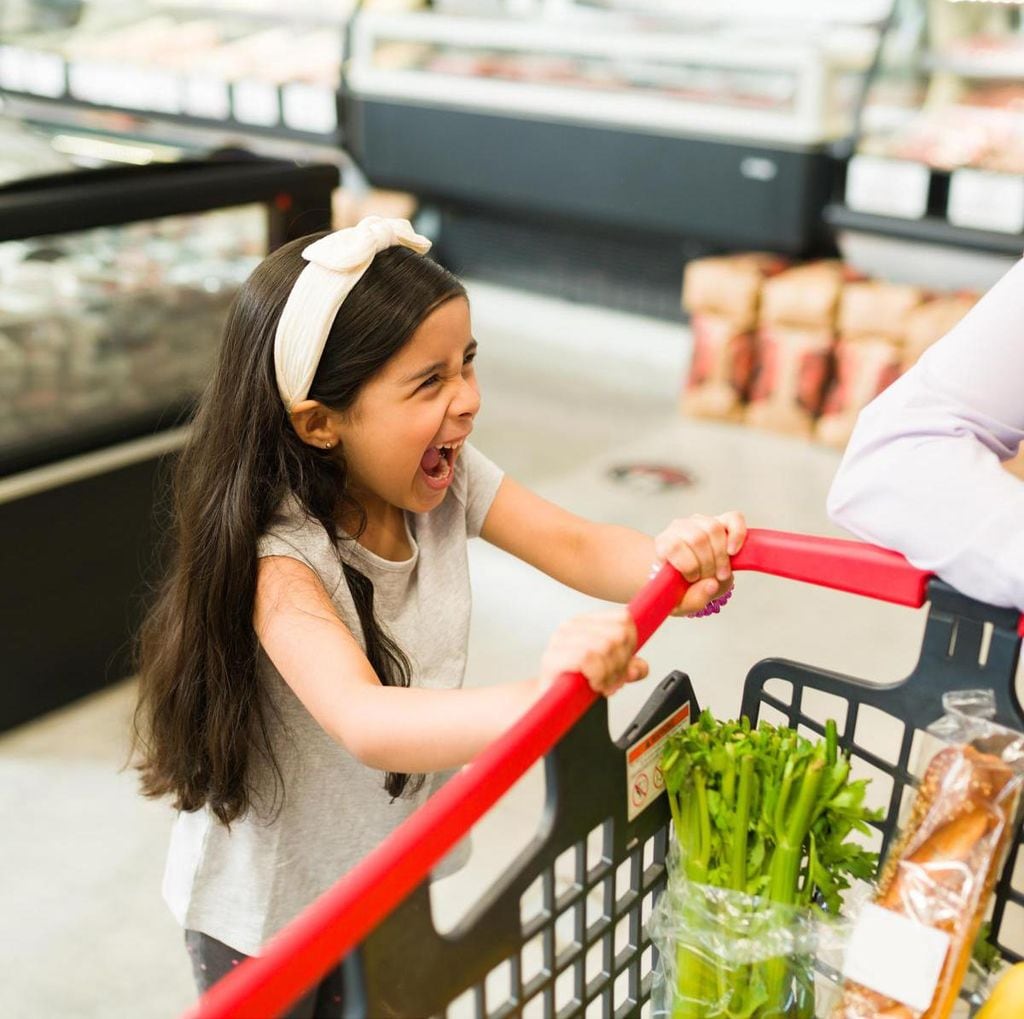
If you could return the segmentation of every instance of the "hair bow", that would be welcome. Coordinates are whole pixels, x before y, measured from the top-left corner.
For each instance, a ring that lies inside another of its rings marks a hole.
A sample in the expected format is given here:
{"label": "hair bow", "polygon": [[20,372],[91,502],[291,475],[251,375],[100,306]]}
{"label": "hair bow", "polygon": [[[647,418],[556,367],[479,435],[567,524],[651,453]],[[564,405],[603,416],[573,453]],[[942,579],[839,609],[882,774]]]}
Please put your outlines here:
{"label": "hair bow", "polygon": [[274,350],[276,379],[281,397],[288,411],[307,397],[331,328],[339,308],[380,251],[396,246],[404,246],[422,255],[431,248],[431,241],[415,232],[408,220],[369,216],[354,227],[334,232],[305,247],[301,256],[309,263],[299,275],[286,302],[276,331]]}

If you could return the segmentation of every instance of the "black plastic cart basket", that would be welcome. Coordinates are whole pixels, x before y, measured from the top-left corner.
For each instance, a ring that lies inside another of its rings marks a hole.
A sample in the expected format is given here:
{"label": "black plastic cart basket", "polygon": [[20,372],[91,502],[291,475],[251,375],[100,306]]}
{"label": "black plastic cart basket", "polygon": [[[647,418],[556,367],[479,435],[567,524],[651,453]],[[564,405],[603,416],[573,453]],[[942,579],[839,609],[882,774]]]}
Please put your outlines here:
{"label": "black plastic cart basket", "polygon": [[[698,704],[688,676],[676,671],[661,683],[621,739],[609,739],[606,703],[593,694],[580,674],[565,674],[524,717],[271,942],[263,955],[246,962],[209,991],[190,1014],[192,1019],[265,1018],[278,1015],[343,958],[345,1015],[353,1019],[471,1015],[479,1019],[515,1017],[623,1017],[649,1014],[654,954],[645,926],[665,881],[670,819],[666,797],[659,795],[658,749],[672,731],[696,717]],[[1022,729],[1024,717],[1014,686],[1023,622],[1016,612],[971,601],[893,553],[856,542],[752,529],[733,570],[753,570],[909,606],[930,604],[919,662],[907,680],[883,686],[783,659],[762,660],[747,675],[741,709],[755,723],[767,706],[794,726],[823,734],[825,718],[812,707],[816,697],[828,694],[830,709],[840,705],[840,742],[884,784],[889,803],[879,827],[883,850],[893,836],[905,787],[914,781],[909,769],[916,732],[943,714],[942,694],[969,687],[995,690],[999,722]],[[429,900],[429,871],[528,768],[545,754],[547,794],[541,832],[456,930],[443,936],[434,927]],[[1008,960],[1020,960],[1022,945],[1012,943],[1004,927],[1012,911],[1024,915],[1024,886],[1012,876],[1024,870],[1019,831],[996,889],[992,923],[993,941]],[[630,603],[641,646],[670,612],[687,586],[668,565]],[[555,863],[567,853],[573,858],[573,881],[566,890],[555,889]],[[880,722],[891,739],[884,749],[870,743],[863,734]]]}

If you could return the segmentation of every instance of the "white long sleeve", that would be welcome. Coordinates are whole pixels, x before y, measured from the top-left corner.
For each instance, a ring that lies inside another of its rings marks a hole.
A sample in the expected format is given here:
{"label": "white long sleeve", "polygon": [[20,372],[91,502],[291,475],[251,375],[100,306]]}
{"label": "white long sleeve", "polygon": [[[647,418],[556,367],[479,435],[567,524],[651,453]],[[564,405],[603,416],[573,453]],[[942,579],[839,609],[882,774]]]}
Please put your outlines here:
{"label": "white long sleeve", "polygon": [[900,551],[917,567],[932,571],[965,594],[993,604],[1024,609],[1024,484],[1000,467],[1000,461],[1013,457],[1024,437],[1024,262],[1018,262],[945,337],[927,351],[920,361],[862,412],[827,501],[831,519],[861,538]]}

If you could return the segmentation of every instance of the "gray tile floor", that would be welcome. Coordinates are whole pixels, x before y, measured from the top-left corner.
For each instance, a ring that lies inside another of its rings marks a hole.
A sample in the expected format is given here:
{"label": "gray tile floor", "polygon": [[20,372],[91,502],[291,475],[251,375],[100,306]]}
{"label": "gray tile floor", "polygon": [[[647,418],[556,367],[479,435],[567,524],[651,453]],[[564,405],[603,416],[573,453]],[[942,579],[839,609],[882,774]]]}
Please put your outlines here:
{"label": "gray tile floor", "polygon": [[[481,449],[538,492],[592,518],[625,523],[653,533],[674,515],[741,507],[754,525],[827,534],[838,533],[825,518],[822,504],[838,458],[832,452],[797,441],[729,426],[681,420],[676,413],[676,394],[687,345],[683,328],[471,284],[485,403],[474,438]],[[0,984],[0,1015],[28,1019],[175,1016],[194,999],[180,933],[161,902],[159,889],[171,811],[137,796],[133,774],[122,770],[134,684],[127,682],[0,738],[0,816],[4,817],[0,874],[0,951],[6,973]],[[701,700],[723,715],[737,712],[743,675],[754,660],[778,654],[884,681],[906,673],[914,660],[923,622],[919,613],[746,574],[726,614],[705,621],[671,620],[647,647],[655,678],[679,667],[691,673]],[[563,617],[585,609],[589,602],[477,541],[471,551],[475,607],[467,683],[485,685],[530,674],[551,631]],[[537,829],[543,793],[540,771],[534,768],[474,831],[474,856],[464,872],[434,887],[439,926],[450,928]],[[697,480],[690,489],[665,492],[642,491],[609,480],[609,468],[639,459],[685,467]],[[622,731],[648,692],[633,687],[611,703],[612,729]]]}

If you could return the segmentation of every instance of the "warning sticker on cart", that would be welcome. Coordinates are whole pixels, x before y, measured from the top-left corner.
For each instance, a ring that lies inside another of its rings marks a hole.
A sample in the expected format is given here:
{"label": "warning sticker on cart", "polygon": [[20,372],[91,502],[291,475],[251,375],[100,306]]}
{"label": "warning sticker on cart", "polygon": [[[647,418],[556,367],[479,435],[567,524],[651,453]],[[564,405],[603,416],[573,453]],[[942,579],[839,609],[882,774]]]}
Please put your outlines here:
{"label": "warning sticker on cart", "polygon": [[665,783],[659,764],[664,744],[671,735],[690,724],[690,706],[688,702],[626,751],[627,775],[627,817],[631,821],[641,813],[664,791]]}

